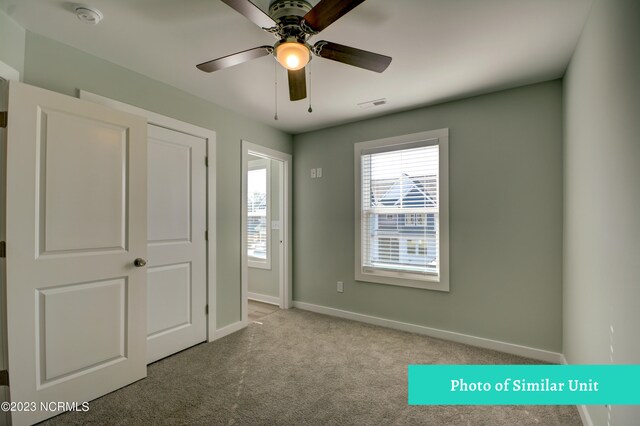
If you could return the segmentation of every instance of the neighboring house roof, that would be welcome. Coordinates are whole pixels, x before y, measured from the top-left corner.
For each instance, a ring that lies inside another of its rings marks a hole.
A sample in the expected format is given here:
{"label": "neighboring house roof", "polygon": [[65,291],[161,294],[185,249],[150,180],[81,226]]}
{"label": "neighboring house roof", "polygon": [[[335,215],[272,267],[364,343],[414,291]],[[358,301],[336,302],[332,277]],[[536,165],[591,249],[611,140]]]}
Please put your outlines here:
{"label": "neighboring house roof", "polygon": [[404,173],[398,179],[390,179],[376,180],[371,182],[372,202],[373,206],[386,207],[404,206],[407,207],[437,207],[437,181],[435,175],[411,176],[411,177]]}

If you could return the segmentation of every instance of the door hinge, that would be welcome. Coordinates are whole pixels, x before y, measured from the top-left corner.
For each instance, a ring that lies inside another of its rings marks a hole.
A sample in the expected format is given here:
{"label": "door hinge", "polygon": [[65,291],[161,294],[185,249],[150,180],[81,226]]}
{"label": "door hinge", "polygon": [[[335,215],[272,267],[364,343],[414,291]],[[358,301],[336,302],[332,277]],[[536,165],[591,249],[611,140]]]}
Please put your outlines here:
{"label": "door hinge", "polygon": [[0,241],[0,258],[5,258],[6,256],[6,242],[4,241]]}
{"label": "door hinge", "polygon": [[205,314],[208,315],[209,311],[209,306],[207,303],[205,306]]}
{"label": "door hinge", "polygon": [[8,112],[4,111],[0,112],[0,128],[5,128],[7,127],[8,117]]}
{"label": "door hinge", "polygon": [[205,241],[208,241],[208,231],[205,231]]}
{"label": "door hinge", "polygon": [[0,373],[0,386],[9,386],[9,375],[8,370],[1,370]]}
{"label": "door hinge", "polygon": [[205,167],[208,167],[208,156],[205,156]]}

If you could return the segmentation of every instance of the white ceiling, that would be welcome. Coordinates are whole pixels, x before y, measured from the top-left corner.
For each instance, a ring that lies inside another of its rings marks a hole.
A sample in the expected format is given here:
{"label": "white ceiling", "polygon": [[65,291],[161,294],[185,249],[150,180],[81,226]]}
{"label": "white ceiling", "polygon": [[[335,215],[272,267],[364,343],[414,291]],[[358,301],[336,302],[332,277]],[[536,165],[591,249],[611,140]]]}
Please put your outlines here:
{"label": "white ceiling", "polygon": [[[87,0],[86,4],[98,8],[106,17],[97,27],[83,24],[74,16],[74,3],[57,0],[0,0],[0,8],[28,30],[62,42],[291,133],[298,133],[382,114],[561,77],[570,59],[593,0],[367,0],[310,41],[323,39],[391,56],[394,60],[384,73],[379,74],[316,57],[310,63],[312,114],[307,113],[308,100],[289,102],[285,69],[277,67],[279,121],[274,121],[274,60],[269,56],[209,74],[196,70],[195,64],[253,47],[274,43],[275,39],[219,0]],[[387,97],[387,105],[363,110],[356,104]],[[256,4],[266,11],[270,0],[256,0]]]}

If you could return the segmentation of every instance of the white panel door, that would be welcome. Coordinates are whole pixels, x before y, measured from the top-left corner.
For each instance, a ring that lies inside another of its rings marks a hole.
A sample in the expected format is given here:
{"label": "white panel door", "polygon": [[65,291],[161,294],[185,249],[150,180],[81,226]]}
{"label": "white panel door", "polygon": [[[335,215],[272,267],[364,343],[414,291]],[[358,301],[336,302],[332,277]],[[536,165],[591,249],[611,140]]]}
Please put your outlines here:
{"label": "white panel door", "polygon": [[206,219],[206,170],[205,165],[206,143],[204,139],[150,124],[148,130],[148,301],[147,321],[148,361],[150,363],[206,340],[206,245],[205,241]]}
{"label": "white panel door", "polygon": [[146,257],[147,224],[146,195],[146,123],[144,119],[88,102],[11,81],[9,89],[9,118],[7,132],[7,225],[6,240],[8,356],[11,400],[17,402],[37,402],[36,411],[11,413],[14,424],[30,424],[60,413],[42,409],[40,402],[78,402],[89,401],[146,376],[146,268],[134,266],[134,259]]}

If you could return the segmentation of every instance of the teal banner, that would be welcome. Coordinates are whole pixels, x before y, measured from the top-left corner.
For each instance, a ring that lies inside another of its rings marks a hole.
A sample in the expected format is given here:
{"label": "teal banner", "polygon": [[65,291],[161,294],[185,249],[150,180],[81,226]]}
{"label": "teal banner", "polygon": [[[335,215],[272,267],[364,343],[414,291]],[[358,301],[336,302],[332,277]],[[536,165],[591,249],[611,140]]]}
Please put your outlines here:
{"label": "teal banner", "polygon": [[413,405],[640,405],[640,365],[408,365],[408,404]]}

